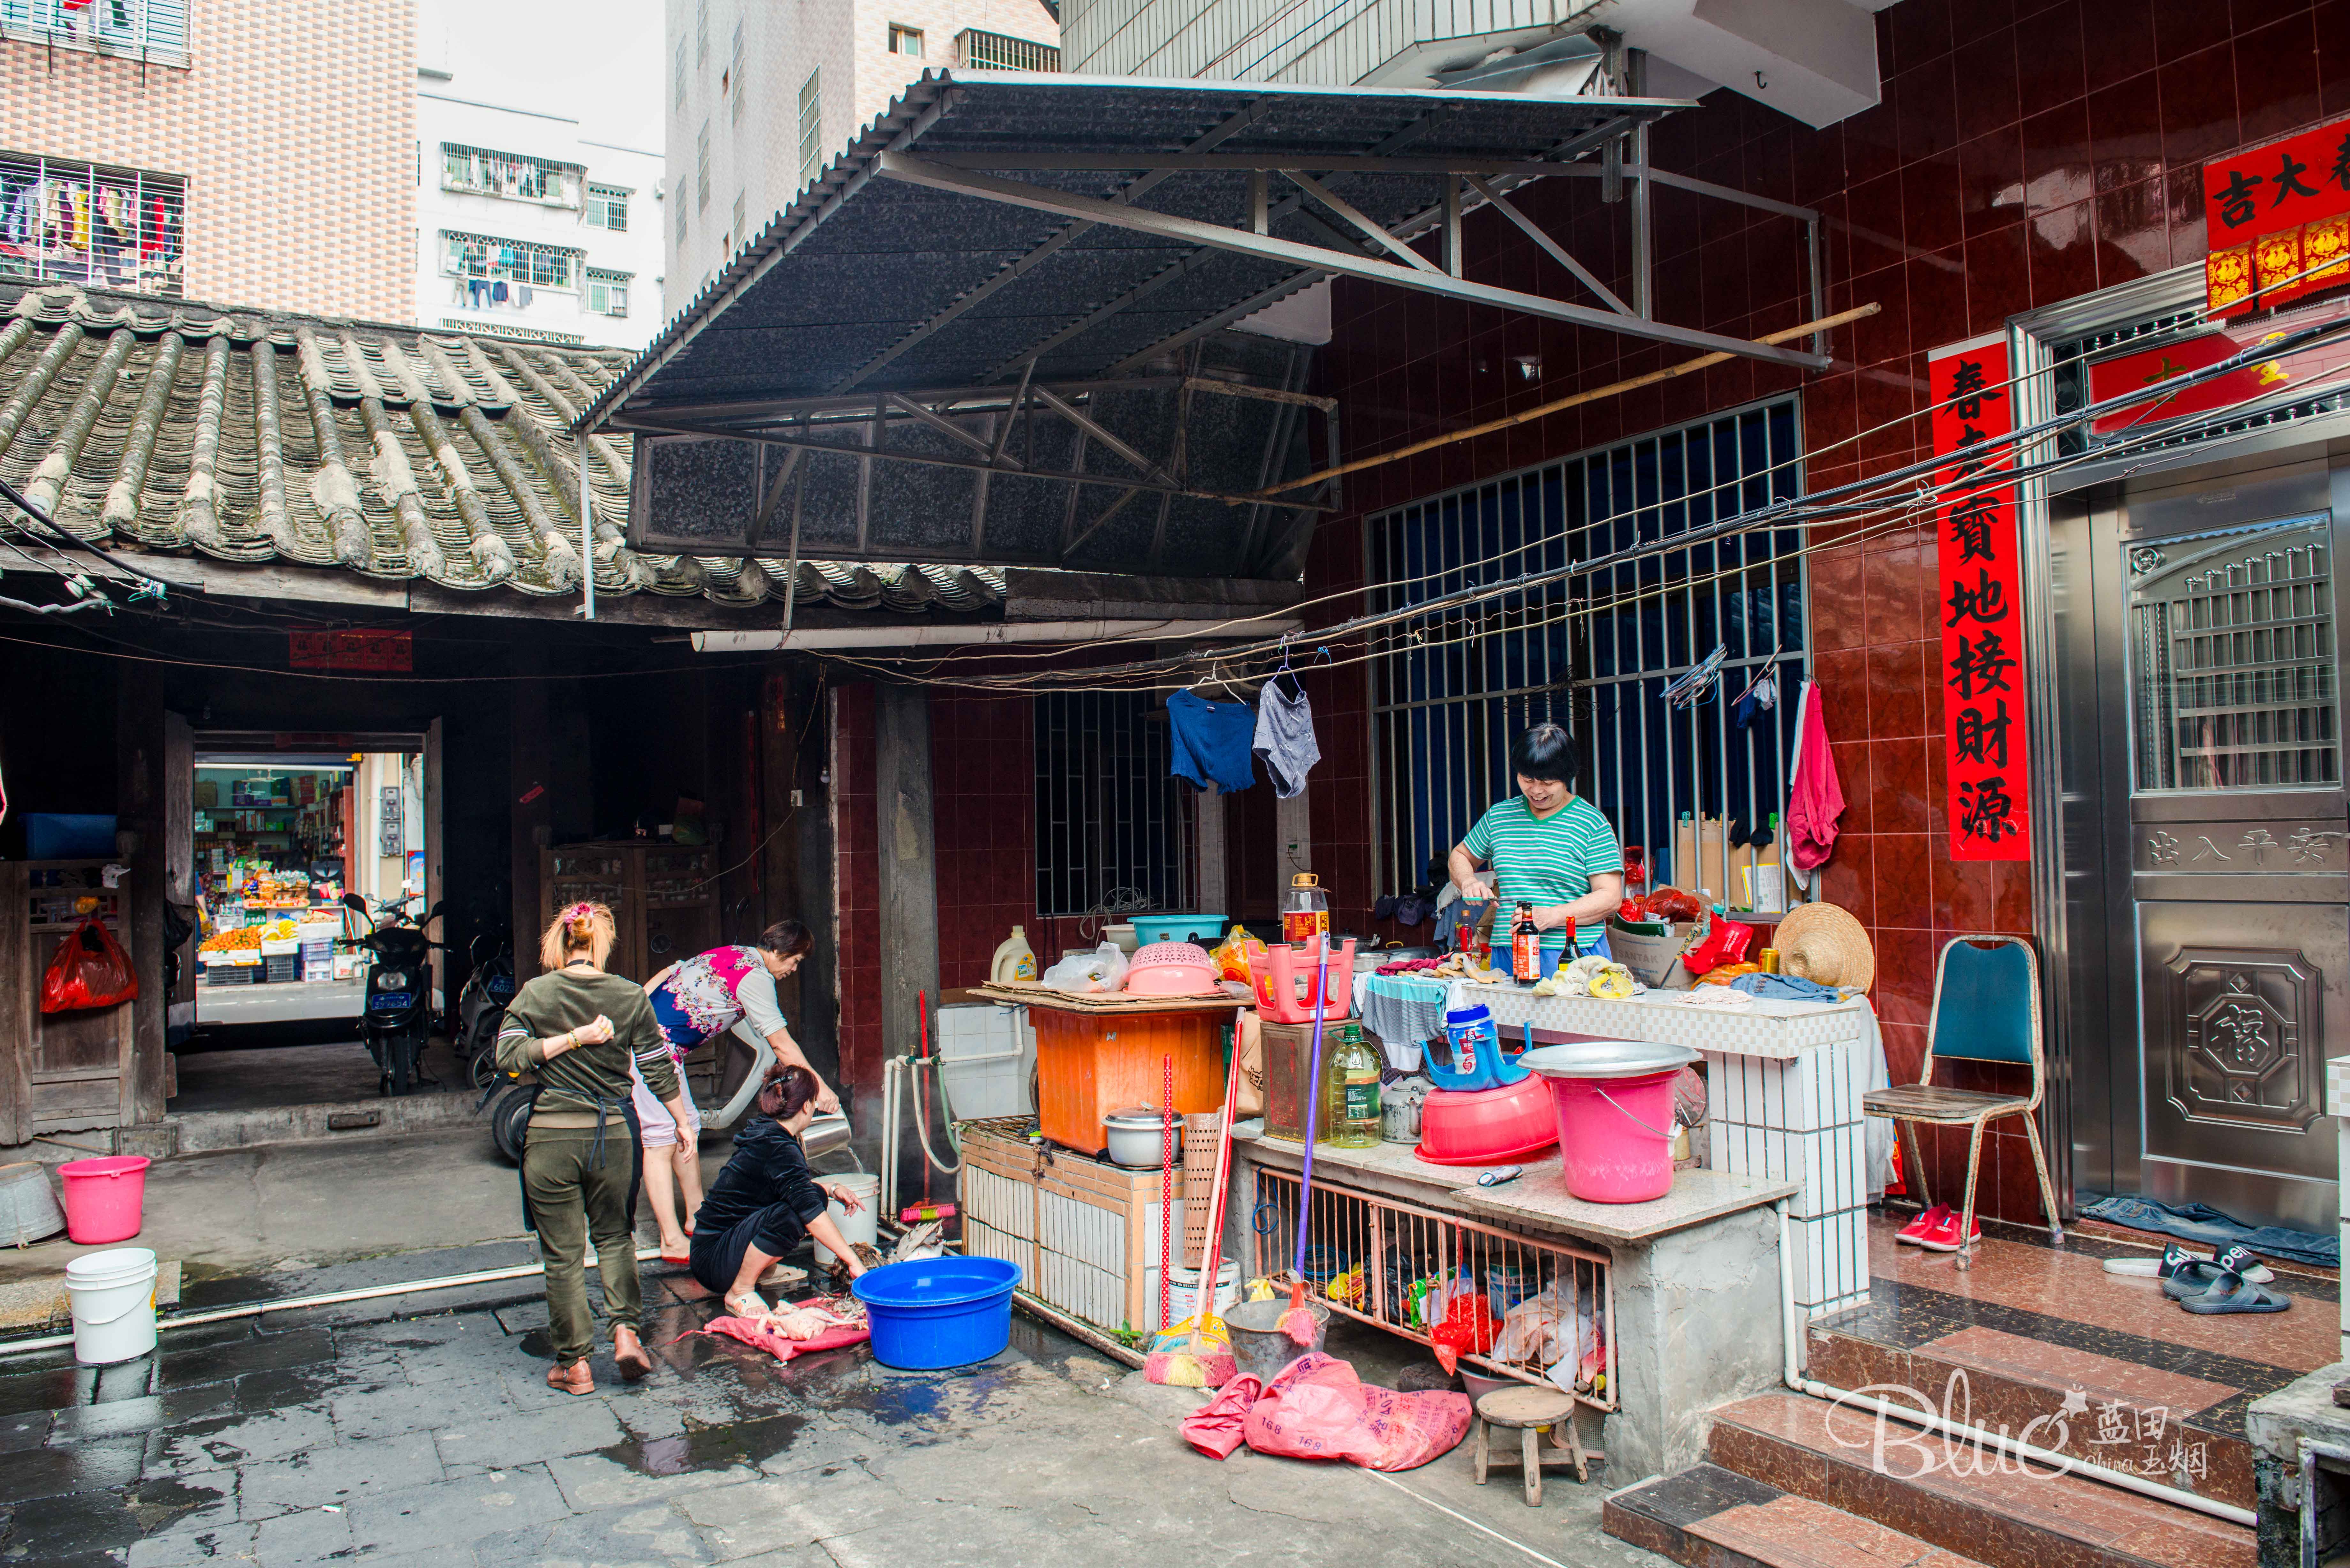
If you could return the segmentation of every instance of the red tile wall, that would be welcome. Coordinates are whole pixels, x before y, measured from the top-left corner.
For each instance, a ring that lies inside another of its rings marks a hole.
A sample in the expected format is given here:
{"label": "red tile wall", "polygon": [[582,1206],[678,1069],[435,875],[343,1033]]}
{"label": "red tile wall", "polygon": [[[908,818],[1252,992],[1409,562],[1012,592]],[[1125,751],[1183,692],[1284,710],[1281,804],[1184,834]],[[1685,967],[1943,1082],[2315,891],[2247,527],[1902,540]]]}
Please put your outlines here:
{"label": "red tile wall", "polygon": [[[1350,476],[1347,504],[1366,513],[1800,387],[1811,490],[1898,467],[1927,453],[1925,356],[1935,346],[2002,328],[2010,316],[2202,258],[2200,161],[2350,112],[2350,1],[1904,0],[1877,16],[1882,103],[1817,132],[1726,90],[1657,127],[1657,165],[1823,211],[1831,313],[1874,301],[1883,314],[1831,335],[1835,366],[1816,377],[1738,360]],[[1939,689],[1930,678],[1937,589],[1930,528],[1814,530],[1811,596],[1816,672],[1848,807],[1824,888],[1869,927],[1879,951],[1878,1005],[1895,1080],[1913,1081],[1923,1055],[1935,952],[1953,933],[2033,930],[2028,867],[1953,863],[1943,830]],[[1686,360],[1687,351],[1341,280],[1321,389],[1342,399],[1348,458],[1361,457]],[[1794,223],[1663,189],[1656,198],[1656,300],[1659,318],[1749,338],[1810,317]],[[1387,889],[1370,886],[1368,766],[1356,671],[1313,678],[1326,763],[1314,777],[1316,855],[1349,913]],[[1628,292],[1625,212],[1599,202],[1596,181],[1553,181],[1513,200],[1620,292]],[[1465,233],[1469,277],[1572,299],[1578,286],[1513,229],[1480,213]],[[2002,1121],[1983,1162],[1980,1200],[1986,1213],[2033,1221],[2041,1210],[2020,1120]],[[1345,517],[1323,527],[1308,562],[1315,594],[1360,587],[1360,522]],[[1928,1153],[1937,1196],[1957,1197],[1965,1141],[1945,1137]],[[1942,1080],[1977,1087],[2006,1081],[1971,1072]],[[1359,614],[1360,599],[1344,597],[1317,614]],[[1539,360],[1539,379],[1518,374],[1522,357]]]}

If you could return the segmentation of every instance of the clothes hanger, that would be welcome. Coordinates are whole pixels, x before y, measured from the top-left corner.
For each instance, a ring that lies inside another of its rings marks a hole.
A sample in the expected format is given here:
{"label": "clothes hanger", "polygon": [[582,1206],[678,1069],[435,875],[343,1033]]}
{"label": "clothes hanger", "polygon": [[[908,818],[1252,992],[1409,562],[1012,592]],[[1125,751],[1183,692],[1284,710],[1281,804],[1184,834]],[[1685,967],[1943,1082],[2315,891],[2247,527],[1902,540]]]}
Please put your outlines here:
{"label": "clothes hanger", "polygon": [[1661,695],[1669,707],[1693,707],[1718,680],[1721,665],[1727,655],[1726,644],[1718,643],[1715,649],[1699,664],[1666,687]]}

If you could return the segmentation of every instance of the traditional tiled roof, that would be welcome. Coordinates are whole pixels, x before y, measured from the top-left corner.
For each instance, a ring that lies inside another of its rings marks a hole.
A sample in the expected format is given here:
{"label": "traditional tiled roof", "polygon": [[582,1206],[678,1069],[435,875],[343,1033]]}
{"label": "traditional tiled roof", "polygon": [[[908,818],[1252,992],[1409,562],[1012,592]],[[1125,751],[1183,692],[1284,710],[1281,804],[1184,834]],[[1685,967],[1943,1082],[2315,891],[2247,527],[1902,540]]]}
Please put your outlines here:
{"label": "traditional tiled roof", "polygon": [[[630,358],[622,351],[248,311],[58,286],[0,289],[0,473],[76,535],[232,563],[341,567],[375,578],[554,597],[580,591],[580,460],[568,423],[613,381]],[[625,543],[631,476],[627,444],[592,434],[586,441],[598,595],[698,595],[724,607],[781,606],[789,563],[784,556],[736,559],[639,554]],[[876,566],[802,561],[793,591],[798,602],[856,608],[977,610],[1003,601],[1001,575],[950,566]]]}

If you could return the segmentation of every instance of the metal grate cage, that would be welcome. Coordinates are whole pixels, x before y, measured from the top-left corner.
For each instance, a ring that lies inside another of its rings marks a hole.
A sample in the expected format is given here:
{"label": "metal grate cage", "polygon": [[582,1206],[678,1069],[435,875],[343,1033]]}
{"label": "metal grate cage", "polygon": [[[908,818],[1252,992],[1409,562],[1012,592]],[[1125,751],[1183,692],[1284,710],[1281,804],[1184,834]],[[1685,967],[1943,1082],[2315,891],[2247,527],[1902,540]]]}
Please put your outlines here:
{"label": "metal grate cage", "polygon": [[168,297],[183,295],[185,185],[178,177],[0,151],[0,279],[28,282],[61,281]]}
{"label": "metal grate cage", "polygon": [[[1421,1344],[1434,1345],[1420,1284],[1464,1279],[1481,1299],[1496,1336],[1486,1349],[1465,1348],[1461,1361],[1490,1376],[1558,1386],[1570,1386],[1576,1399],[1601,1411],[1617,1407],[1612,1269],[1606,1255],[1316,1181],[1308,1225],[1305,1274],[1314,1293],[1335,1311]],[[1286,1275],[1295,1259],[1300,1178],[1292,1172],[1259,1168],[1252,1215],[1257,1276]],[[1572,1364],[1572,1375],[1549,1376],[1561,1360]],[[1472,1307],[1464,1315],[1473,1326],[1478,1314]]]}

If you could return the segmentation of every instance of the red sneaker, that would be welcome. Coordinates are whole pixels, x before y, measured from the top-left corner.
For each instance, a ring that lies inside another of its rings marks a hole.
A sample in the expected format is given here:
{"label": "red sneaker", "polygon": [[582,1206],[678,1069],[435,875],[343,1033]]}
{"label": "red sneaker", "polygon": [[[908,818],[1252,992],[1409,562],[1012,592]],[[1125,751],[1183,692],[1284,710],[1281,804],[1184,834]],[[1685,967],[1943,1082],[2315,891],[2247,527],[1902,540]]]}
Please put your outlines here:
{"label": "red sneaker", "polygon": [[[1919,1235],[1916,1243],[1924,1249],[1942,1252],[1955,1252],[1960,1250],[1960,1217],[1956,1212],[1945,1210],[1938,1223]],[[1979,1241],[1982,1234],[1979,1220],[1973,1225],[1968,1242]]]}
{"label": "red sneaker", "polygon": [[1923,1212],[1897,1233],[1897,1242],[1918,1245],[1927,1232],[1952,1220],[1952,1211],[1947,1204],[1937,1204]]}

